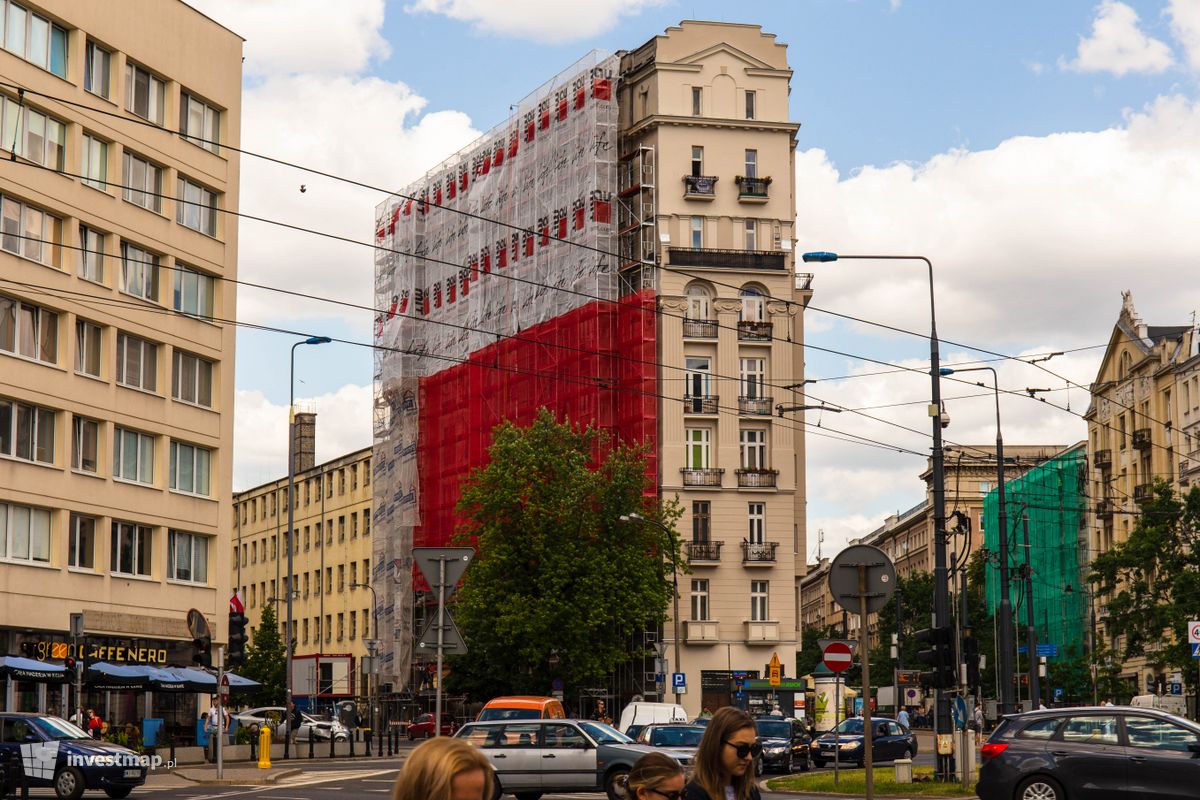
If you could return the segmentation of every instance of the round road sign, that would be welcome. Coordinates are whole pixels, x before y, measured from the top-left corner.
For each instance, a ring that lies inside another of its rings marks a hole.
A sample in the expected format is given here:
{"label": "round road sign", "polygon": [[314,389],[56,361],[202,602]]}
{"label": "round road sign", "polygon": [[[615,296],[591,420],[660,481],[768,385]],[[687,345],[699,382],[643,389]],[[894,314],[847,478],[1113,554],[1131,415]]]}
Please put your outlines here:
{"label": "round road sign", "polygon": [[890,558],[878,548],[868,545],[852,545],[842,550],[831,563],[828,576],[828,585],[835,602],[851,613],[859,615],[861,611],[859,589],[859,567],[865,568],[867,613],[879,612],[896,590],[896,573],[894,565]]}
{"label": "round road sign", "polygon": [[852,653],[851,648],[847,643],[839,641],[833,641],[826,646],[822,654],[823,662],[828,669],[836,673],[847,670],[852,664]]}

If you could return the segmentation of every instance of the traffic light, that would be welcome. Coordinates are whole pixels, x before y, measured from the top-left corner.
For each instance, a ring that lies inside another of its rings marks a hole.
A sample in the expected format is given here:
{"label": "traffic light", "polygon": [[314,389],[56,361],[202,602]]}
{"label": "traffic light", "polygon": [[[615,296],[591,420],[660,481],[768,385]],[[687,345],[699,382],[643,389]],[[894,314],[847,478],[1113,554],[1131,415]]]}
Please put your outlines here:
{"label": "traffic light", "polygon": [[951,688],[957,685],[955,673],[953,649],[951,645],[952,637],[951,628],[947,626],[918,630],[915,634],[917,641],[929,645],[929,649],[920,650],[917,655],[919,661],[932,667],[932,669],[921,673],[921,684],[926,687],[942,689]]}
{"label": "traffic light", "polygon": [[227,651],[226,666],[231,669],[241,667],[245,662],[245,646],[247,642],[246,627],[248,620],[243,613],[236,611],[230,611],[229,618],[228,647]]}
{"label": "traffic light", "polygon": [[978,648],[978,642],[970,631],[964,631],[964,637],[962,641],[963,653],[963,660],[966,666],[966,681],[968,689],[977,688],[980,684],[980,656]]}
{"label": "traffic light", "polygon": [[193,639],[193,664],[209,668],[212,668],[211,647],[211,637],[207,635]]}

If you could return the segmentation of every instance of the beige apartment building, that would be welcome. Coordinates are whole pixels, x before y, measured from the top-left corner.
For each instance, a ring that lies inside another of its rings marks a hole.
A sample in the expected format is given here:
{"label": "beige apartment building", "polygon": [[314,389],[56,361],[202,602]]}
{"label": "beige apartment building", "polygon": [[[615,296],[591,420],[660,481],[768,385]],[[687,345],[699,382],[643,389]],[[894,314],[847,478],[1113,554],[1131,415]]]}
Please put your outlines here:
{"label": "beige apartment building", "polygon": [[[0,653],[57,661],[67,654],[69,614],[85,612],[83,652],[125,662],[190,664],[192,648],[186,617],[191,608],[207,616],[216,642],[225,638],[229,584],[235,333],[235,285],[238,229],[236,217],[221,213],[238,207],[240,122],[242,38],[179,1],[148,0],[96,3],[62,0],[0,1],[4,36],[0,59],[4,146],[17,148],[0,169]],[[58,688],[18,681],[11,683],[6,708],[59,707]],[[143,708],[144,692],[112,692],[105,719],[160,716],[160,708]]]}
{"label": "beige apartment building", "polygon": [[[622,250],[634,270],[639,259],[656,261],[661,314],[658,335],[660,496],[678,499],[686,512],[679,524],[691,573],[680,575],[681,619],[668,621],[664,631],[665,654],[671,661],[676,637],[681,637],[681,664],[668,664],[669,672],[684,672],[688,688],[681,701],[691,714],[732,703],[730,671],[744,671],[763,679],[765,666],[776,653],[789,677],[796,647],[798,579],[804,570],[805,522],[803,412],[778,414],[776,408],[804,402],[799,392],[785,387],[803,382],[803,308],[811,296],[810,275],[796,275],[792,246],[795,216],[794,153],[798,124],[789,121],[787,47],[755,25],[686,21],[622,57],[620,82],[621,194],[630,213],[621,220]],[[750,692],[746,702],[757,708],[767,694]]]}
{"label": "beige apartment building", "polygon": [[293,514],[292,577],[289,581],[286,548],[288,476],[234,495],[232,583],[240,588],[252,638],[260,625],[264,607],[273,601],[281,634],[286,631],[286,600],[289,587],[294,587],[292,635],[296,645],[295,692],[299,704],[319,704],[354,695],[362,689],[358,674],[360,658],[368,653],[365,642],[375,630],[371,570],[371,448],[366,448],[320,464],[314,464],[311,436],[304,434],[315,426],[315,414],[297,413],[296,427],[299,432],[294,481],[296,504]]}

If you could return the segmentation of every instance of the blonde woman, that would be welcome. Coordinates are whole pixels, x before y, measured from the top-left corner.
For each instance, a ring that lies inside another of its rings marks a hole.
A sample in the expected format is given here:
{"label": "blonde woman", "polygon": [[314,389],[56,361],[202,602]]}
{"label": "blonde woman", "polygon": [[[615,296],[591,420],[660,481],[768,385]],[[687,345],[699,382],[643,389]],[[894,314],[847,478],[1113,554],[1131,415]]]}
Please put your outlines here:
{"label": "blonde woman", "polygon": [[757,730],[753,719],[744,711],[731,707],[723,707],[716,712],[707,726],[694,758],[692,779],[685,787],[683,797],[687,800],[762,800],[755,781],[755,760],[761,756],[762,748],[757,741]]}
{"label": "blonde woman", "polygon": [[493,792],[493,772],[490,763],[482,752],[465,741],[448,737],[439,737],[425,741],[414,749],[406,760],[394,786],[391,800],[491,800]]}
{"label": "blonde woman", "polygon": [[679,761],[661,752],[652,752],[644,755],[637,760],[624,780],[624,787],[626,791],[626,800],[681,800],[684,796],[685,775]]}

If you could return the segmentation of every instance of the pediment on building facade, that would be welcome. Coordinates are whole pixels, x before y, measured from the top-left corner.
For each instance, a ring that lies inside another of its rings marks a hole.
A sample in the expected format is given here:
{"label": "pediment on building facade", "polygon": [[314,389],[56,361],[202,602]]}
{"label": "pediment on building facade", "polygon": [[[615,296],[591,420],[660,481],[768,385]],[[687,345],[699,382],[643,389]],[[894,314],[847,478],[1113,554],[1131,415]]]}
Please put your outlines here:
{"label": "pediment on building facade", "polygon": [[704,62],[710,61],[715,55],[724,55],[729,56],[743,63],[746,67],[764,70],[777,70],[774,66],[755,57],[727,43],[718,43],[678,60],[676,63],[682,65],[699,65]]}

